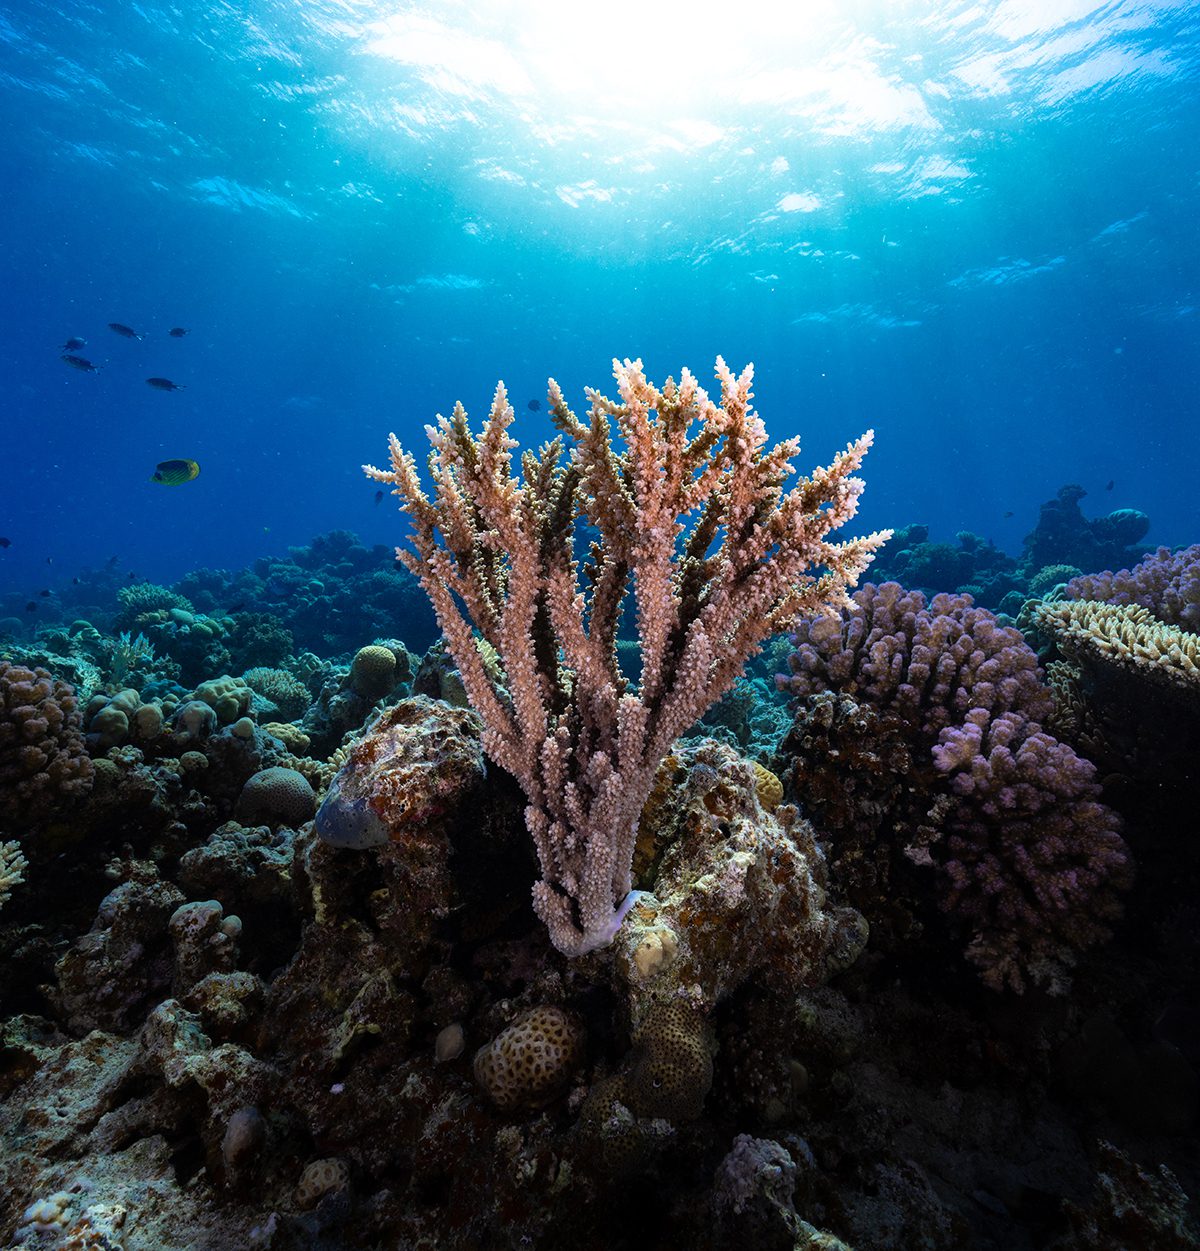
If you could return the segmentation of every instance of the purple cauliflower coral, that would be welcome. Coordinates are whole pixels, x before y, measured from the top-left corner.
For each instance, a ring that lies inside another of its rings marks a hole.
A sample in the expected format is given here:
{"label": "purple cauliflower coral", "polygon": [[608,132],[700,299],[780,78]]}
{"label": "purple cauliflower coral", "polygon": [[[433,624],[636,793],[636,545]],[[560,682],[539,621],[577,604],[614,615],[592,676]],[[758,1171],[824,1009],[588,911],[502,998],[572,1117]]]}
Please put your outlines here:
{"label": "purple cauliflower coral", "polygon": [[[988,986],[1022,989],[1027,979],[1057,988],[1078,951],[1104,938],[1119,909],[1116,892],[1130,883],[1131,868],[1118,817],[1101,803],[1093,766],[1042,728],[1054,705],[1031,650],[1018,630],[1002,626],[967,596],[939,595],[927,603],[924,595],[889,583],[863,586],[840,614],[802,622],[781,688],[801,697],[797,723],[805,729],[789,746],[809,756],[791,772],[800,801],[840,788],[873,796],[868,813],[809,805],[837,843],[843,822],[857,842],[853,856],[843,857],[851,873],[868,862],[880,909],[890,907],[891,873],[880,870],[879,839],[896,840],[889,856],[934,867],[939,907],[958,928],[967,930],[966,953]],[[827,691],[852,700],[868,712],[869,751],[860,740],[849,753],[838,740],[815,732],[807,709]],[[911,764],[887,789],[862,787],[850,770],[869,769],[878,777],[901,743]],[[830,773],[833,783],[821,791],[821,772]]]}

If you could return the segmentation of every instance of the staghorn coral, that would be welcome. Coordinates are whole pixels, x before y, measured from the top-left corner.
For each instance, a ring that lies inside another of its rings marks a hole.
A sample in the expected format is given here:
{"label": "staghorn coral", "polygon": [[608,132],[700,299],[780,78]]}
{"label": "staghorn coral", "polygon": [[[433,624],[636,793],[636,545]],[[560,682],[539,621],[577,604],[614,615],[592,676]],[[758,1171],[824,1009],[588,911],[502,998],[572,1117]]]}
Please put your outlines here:
{"label": "staghorn coral", "polygon": [[[640,361],[613,362],[620,403],[589,389],[590,419],[584,423],[569,409],[555,381],[548,383],[553,420],[572,445],[569,461],[561,437],[521,459],[522,478],[513,476],[508,429],[515,415],[501,383],[481,436],[472,435],[462,405],[429,429],[435,497],[424,494],[413,457],[391,436],[391,470],[364,467],[370,478],[391,484],[413,523],[413,551],[397,550],[430,598],[472,704],[484,721],[484,749],[519,780],[529,800],[526,816],[543,875],[533,890],[534,906],[560,951],[577,956],[609,943],[627,911],[637,818],[671,742],[729,689],[766,638],[808,612],[841,602],[888,534],[831,543],[828,536],[854,516],[863,484],[854,475],[873,438],[869,433],[789,492],[783,490],[799,445],[793,438],[768,450],[765,426],[751,407],[752,366],[736,377],[718,357],[721,404],[713,403],[687,370],[660,389],[647,381]],[[616,631],[632,579],[642,666],[634,691],[615,661]],[[582,518],[598,532],[582,572],[575,557],[573,534]],[[475,642],[475,629],[496,649],[506,684],[491,676]]]}
{"label": "staghorn coral", "polygon": [[[846,864],[865,866],[882,886],[898,875],[919,893],[920,885],[899,863],[902,856],[936,868],[939,905],[966,934],[966,953],[988,986],[1021,989],[1027,977],[1058,989],[1077,951],[1103,938],[1117,909],[1114,892],[1128,886],[1132,874],[1117,817],[1100,803],[1093,766],[1044,731],[1042,723],[1053,711],[1052,695],[1040,678],[1036,656],[1016,629],[1005,628],[967,597],[939,595],[927,604],[923,595],[890,583],[864,586],[839,618],[816,618],[799,626],[790,676],[780,675],[780,685],[806,700],[829,690],[872,706],[876,744],[859,758],[876,780],[865,793],[874,806],[850,817],[855,840]],[[845,763],[835,747],[818,763],[811,733],[796,784],[817,768],[845,775]],[[826,806],[815,811],[837,840],[836,807]],[[898,736],[906,742],[913,762],[910,774],[893,746]],[[876,913],[862,879],[854,884],[871,920]]]}
{"label": "staghorn coral", "polygon": [[0,660],[0,826],[12,829],[32,828],[50,819],[66,804],[88,795],[95,774],[80,733],[81,720],[73,688],[39,667],[32,670]]}

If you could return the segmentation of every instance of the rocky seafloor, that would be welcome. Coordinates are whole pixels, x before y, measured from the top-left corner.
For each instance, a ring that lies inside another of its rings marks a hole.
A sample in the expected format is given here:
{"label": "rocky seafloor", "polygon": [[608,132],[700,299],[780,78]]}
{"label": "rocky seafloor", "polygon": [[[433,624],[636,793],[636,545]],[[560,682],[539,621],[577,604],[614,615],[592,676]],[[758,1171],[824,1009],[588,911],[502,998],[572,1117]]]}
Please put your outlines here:
{"label": "rocky seafloor", "polygon": [[[1200,548],[1146,550],[1141,513],[1084,519],[1076,488],[1047,503],[1019,561],[970,536],[936,545],[916,526],[898,535],[842,617],[775,641],[742,682],[666,757],[641,822],[634,866],[641,897],[610,947],[570,961],[552,947],[529,902],[537,868],[516,783],[483,756],[479,728],[418,587],[382,550],[339,532],[240,572],[200,570],[165,588],[129,578],[118,562],[85,572],[26,613],[23,595],[0,596],[0,1246],[28,1248],[674,1248],[1171,1249],[1197,1246],[1200,1001],[1197,810],[1200,790]],[[378,847],[348,849],[366,820],[385,832]]]}

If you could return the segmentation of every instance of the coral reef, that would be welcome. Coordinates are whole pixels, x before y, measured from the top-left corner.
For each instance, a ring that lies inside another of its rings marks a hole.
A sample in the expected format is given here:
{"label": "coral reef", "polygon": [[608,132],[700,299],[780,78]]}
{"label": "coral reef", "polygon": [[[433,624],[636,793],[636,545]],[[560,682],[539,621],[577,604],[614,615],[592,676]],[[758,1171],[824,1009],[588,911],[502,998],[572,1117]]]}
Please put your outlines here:
{"label": "coral reef", "polygon": [[[839,615],[801,621],[797,643],[772,642],[742,680],[667,747],[635,824],[628,914],[610,946],[567,958],[530,905],[537,868],[520,783],[483,753],[484,721],[466,705],[463,672],[434,635],[415,579],[339,532],[235,575],[206,572],[120,598],[125,569],[82,570],[51,621],[21,622],[3,646],[0,767],[17,767],[26,733],[47,761],[0,791],[0,1245],[27,1248],[400,1248],[659,1251],[673,1247],[965,1251],[1194,1246],[1200,1077],[1195,840],[1187,838],[1197,802],[1192,687],[1160,672],[1191,655],[1194,548],[1086,580],[1024,616],[1047,662],[975,603],[867,587]],[[1120,928],[1103,948],[1094,943],[1124,872],[1112,809],[1140,863]],[[496,649],[474,640],[471,653],[500,691],[519,691]],[[628,683],[643,678],[639,644],[613,636]],[[794,651],[791,704],[763,681]],[[993,993],[961,958],[966,949],[990,980],[1027,983],[1023,995]],[[198,620],[223,623],[201,647]]]}
{"label": "coral reef", "polygon": [[1027,576],[1050,565],[1070,565],[1086,570],[1133,562],[1147,550],[1139,544],[1149,530],[1150,520],[1146,514],[1136,509],[1117,509],[1104,516],[1088,519],[1084,516],[1078,502],[1088,494],[1081,486],[1071,484],[1061,487],[1055,498],[1042,504],[1036,528],[1024,537],[1020,566]]}

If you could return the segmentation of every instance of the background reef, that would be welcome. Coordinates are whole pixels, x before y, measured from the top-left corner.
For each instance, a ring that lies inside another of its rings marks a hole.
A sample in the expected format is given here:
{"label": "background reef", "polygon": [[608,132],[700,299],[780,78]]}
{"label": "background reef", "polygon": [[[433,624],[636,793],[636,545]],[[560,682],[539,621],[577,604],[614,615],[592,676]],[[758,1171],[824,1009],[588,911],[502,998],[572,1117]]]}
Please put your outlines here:
{"label": "background reef", "polygon": [[10,594],[0,617],[0,1246],[32,1248],[710,1247],[1163,1249],[1194,1247],[1200,1016],[1195,818],[1200,789],[1200,548],[1146,550],[1147,518],[1126,509],[1088,520],[1073,486],[1047,503],[1016,561],[971,535],[938,544],[918,525],[896,534],[847,609],[773,641],[734,690],[673,746],[643,812],[633,870],[643,894],[611,947],[571,961],[556,952],[529,904],[536,866],[515,781],[484,758],[479,726],[417,584],[391,557],[339,530],[241,571],[195,570],[168,588],[132,579],[116,564],[83,572],[30,614]]}

